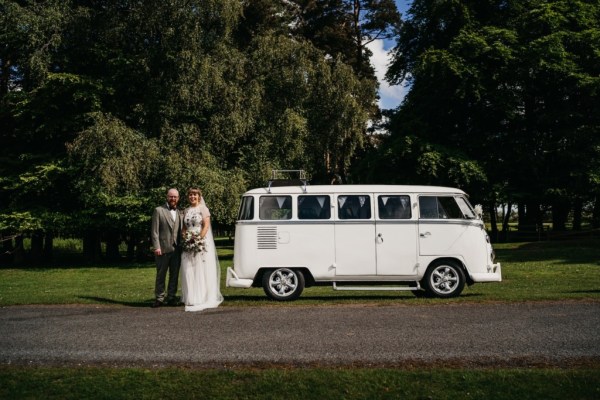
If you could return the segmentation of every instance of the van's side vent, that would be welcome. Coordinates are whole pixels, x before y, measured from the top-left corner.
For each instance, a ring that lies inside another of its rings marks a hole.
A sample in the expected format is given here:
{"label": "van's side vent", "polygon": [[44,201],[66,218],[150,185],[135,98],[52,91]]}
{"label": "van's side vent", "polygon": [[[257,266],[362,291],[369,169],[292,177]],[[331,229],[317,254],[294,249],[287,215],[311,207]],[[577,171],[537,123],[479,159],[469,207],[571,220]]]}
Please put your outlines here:
{"label": "van's side vent", "polygon": [[258,227],[257,236],[257,245],[258,249],[277,249],[277,238],[278,236],[277,231],[277,227]]}

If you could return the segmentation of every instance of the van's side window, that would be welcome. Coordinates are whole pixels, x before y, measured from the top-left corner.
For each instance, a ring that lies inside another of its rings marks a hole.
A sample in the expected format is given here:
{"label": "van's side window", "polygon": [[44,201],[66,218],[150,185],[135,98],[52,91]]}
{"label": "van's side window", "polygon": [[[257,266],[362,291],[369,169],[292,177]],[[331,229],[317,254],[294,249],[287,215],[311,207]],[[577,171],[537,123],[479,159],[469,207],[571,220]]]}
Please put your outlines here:
{"label": "van's side window", "polygon": [[380,195],[378,198],[379,219],[411,219],[411,214],[410,197],[406,195]]}
{"label": "van's side window", "polygon": [[259,200],[259,218],[262,220],[284,220],[291,219],[292,213],[292,200],[291,196],[261,196]]}
{"label": "van's side window", "polygon": [[330,197],[325,195],[300,195],[298,198],[298,219],[330,219],[331,214],[330,201]]}
{"label": "van's side window", "polygon": [[429,219],[460,219],[464,218],[463,214],[456,202],[454,197],[446,196],[419,196],[420,218]]}
{"label": "van's side window", "polygon": [[238,217],[238,220],[252,220],[254,217],[254,197],[250,196],[243,196]]}
{"label": "van's side window", "polygon": [[338,215],[339,219],[371,219],[371,212],[370,197],[367,195],[342,195],[338,197]]}

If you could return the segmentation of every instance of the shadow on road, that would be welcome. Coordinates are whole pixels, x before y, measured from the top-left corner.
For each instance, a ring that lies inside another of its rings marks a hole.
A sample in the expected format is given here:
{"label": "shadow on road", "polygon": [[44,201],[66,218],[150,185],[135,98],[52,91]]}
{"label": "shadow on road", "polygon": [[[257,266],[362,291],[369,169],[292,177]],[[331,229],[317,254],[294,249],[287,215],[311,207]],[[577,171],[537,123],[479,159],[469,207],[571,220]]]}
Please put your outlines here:
{"label": "shadow on road", "polygon": [[148,307],[152,304],[152,300],[142,301],[137,302],[119,301],[112,299],[99,297],[89,296],[78,296],[78,298],[85,300],[89,300],[104,304],[113,304],[126,306],[131,307]]}

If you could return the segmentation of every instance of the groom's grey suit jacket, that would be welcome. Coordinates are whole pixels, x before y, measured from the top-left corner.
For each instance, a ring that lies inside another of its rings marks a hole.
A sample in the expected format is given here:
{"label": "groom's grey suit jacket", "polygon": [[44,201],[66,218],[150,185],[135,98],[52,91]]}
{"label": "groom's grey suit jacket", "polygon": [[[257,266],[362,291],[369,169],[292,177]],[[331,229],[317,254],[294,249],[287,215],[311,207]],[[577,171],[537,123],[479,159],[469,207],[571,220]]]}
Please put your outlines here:
{"label": "groom's grey suit jacket", "polygon": [[160,248],[163,254],[175,251],[175,246],[180,243],[181,237],[181,230],[183,219],[178,208],[176,212],[176,217],[174,221],[167,205],[166,204],[155,208],[152,218],[152,227],[151,232],[152,244],[155,249]]}

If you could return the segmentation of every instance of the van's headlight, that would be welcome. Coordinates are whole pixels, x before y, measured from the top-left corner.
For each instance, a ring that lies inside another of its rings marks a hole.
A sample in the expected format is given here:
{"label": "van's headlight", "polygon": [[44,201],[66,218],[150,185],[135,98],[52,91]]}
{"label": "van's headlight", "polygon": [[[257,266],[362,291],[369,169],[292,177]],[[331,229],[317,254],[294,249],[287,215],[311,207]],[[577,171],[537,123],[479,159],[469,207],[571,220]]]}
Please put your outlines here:
{"label": "van's headlight", "polygon": [[490,254],[490,256],[492,263],[495,261],[495,252],[492,250]]}

